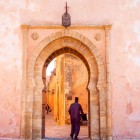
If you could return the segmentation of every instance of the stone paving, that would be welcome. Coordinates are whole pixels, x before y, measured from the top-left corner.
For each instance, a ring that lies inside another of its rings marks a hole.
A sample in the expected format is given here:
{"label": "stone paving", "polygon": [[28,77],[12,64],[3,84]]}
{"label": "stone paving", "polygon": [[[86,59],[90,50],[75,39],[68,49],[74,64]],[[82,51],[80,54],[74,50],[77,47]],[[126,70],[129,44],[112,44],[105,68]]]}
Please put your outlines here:
{"label": "stone paving", "polygon": [[[61,126],[57,124],[53,118],[52,114],[47,114],[45,118],[45,124],[46,128],[45,132],[46,138],[42,140],[71,140],[70,136],[70,132],[71,126],[69,125]],[[88,137],[88,127],[86,126],[81,126],[80,131],[80,133],[78,137],[79,140],[91,140]]]}

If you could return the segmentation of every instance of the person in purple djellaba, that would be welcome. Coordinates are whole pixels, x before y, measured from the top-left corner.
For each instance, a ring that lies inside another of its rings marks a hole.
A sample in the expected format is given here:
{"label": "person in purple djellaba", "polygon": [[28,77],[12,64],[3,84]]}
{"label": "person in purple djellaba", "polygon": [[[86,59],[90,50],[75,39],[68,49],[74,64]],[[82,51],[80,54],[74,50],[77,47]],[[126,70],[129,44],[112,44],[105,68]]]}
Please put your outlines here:
{"label": "person in purple djellaba", "polygon": [[78,100],[78,97],[75,97],[75,102],[71,104],[69,110],[68,110],[70,115],[71,123],[71,134],[70,135],[72,139],[77,140],[79,139],[77,138],[80,130],[80,118],[81,120],[80,114],[84,114],[82,107],[78,102],[79,98]]}

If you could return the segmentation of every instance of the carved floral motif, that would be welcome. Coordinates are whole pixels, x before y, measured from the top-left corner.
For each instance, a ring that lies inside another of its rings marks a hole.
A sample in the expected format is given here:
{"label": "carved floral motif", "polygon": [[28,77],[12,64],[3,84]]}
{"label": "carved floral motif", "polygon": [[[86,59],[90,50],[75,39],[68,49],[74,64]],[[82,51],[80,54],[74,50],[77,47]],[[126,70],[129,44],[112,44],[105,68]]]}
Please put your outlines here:
{"label": "carved floral motif", "polygon": [[95,39],[96,41],[100,41],[101,39],[101,34],[100,33],[96,33],[95,35]]}
{"label": "carved floral motif", "polygon": [[39,37],[40,36],[36,33],[32,33],[32,35],[31,36],[33,40],[37,40]]}

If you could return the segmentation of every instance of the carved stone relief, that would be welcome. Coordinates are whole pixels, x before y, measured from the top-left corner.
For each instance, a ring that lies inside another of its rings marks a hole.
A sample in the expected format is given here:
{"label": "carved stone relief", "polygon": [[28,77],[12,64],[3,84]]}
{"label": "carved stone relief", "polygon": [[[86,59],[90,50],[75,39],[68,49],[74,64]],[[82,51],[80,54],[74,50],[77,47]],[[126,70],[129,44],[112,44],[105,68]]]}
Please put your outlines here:
{"label": "carved stone relief", "polygon": [[96,41],[100,41],[101,39],[101,34],[100,33],[96,33],[94,38],[95,38]]}
{"label": "carved stone relief", "polygon": [[40,36],[36,33],[32,33],[31,37],[33,40],[37,40],[39,37]]}

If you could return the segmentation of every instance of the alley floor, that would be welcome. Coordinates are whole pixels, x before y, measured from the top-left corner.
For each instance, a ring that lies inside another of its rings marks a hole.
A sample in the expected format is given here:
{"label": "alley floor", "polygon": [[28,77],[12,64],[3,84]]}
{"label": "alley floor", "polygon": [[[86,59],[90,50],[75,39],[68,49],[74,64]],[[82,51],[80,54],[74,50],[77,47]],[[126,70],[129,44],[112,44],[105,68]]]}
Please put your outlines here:
{"label": "alley floor", "polygon": [[[45,126],[46,126],[45,130],[45,134],[46,136],[44,140],[71,140],[70,135],[71,126],[69,125],[61,126],[57,124],[53,118],[52,114],[46,114],[45,121]],[[81,126],[80,129],[80,133],[78,137],[79,140],[89,140],[88,135],[88,127],[86,126]]]}

